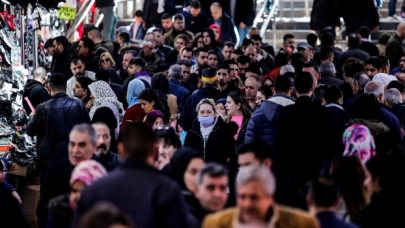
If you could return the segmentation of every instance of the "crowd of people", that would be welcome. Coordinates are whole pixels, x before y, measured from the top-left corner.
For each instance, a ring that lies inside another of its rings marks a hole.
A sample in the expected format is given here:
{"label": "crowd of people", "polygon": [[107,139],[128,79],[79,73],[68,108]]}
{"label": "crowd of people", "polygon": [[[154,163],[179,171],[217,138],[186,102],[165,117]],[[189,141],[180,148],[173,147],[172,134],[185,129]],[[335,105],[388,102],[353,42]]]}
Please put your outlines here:
{"label": "crowd of people", "polygon": [[[228,11],[216,2],[207,7],[197,0],[192,0],[185,10],[174,15],[161,11],[161,1],[146,1],[144,11],[136,11],[132,25],[117,29],[116,40],[103,40],[101,31],[93,26],[86,26],[82,39],[74,44],[61,36],[47,42],[46,48],[53,57],[50,78],[44,68],[37,68],[24,88],[24,97],[28,97],[35,109],[32,113],[24,100],[24,108],[30,116],[26,127],[27,135],[36,136],[41,187],[39,204],[35,205],[39,228],[79,227],[83,228],[226,227],[330,228],[335,227],[403,227],[401,216],[405,211],[405,145],[403,138],[405,131],[405,54],[401,44],[405,37],[405,23],[401,22],[395,35],[383,34],[378,47],[368,40],[371,26],[357,27],[348,36],[348,51],[334,46],[336,40],[334,28],[324,27],[316,34],[309,34],[306,42],[296,44],[293,34],[285,34],[282,48],[276,50],[259,35],[259,29],[252,26],[254,15],[253,0],[232,1]],[[6,181],[7,166],[0,161],[0,202],[8,206],[0,208],[3,223],[19,227],[29,227],[21,209],[19,195]],[[244,7],[246,14],[235,14]]]}

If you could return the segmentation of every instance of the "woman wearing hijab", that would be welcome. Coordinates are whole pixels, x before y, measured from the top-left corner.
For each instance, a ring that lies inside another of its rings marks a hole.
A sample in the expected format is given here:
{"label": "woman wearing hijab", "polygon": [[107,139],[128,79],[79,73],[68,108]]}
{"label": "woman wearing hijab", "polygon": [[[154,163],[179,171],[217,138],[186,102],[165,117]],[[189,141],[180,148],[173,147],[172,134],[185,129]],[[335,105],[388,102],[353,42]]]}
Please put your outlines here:
{"label": "woman wearing hijab", "polygon": [[221,36],[221,30],[220,26],[216,25],[217,24],[213,24],[208,27],[213,30],[215,37],[215,41],[217,46],[221,48],[223,47],[223,44],[220,40]]}
{"label": "woman wearing hijab", "polygon": [[73,215],[80,197],[80,193],[88,186],[96,180],[107,175],[107,172],[103,166],[99,163],[93,160],[89,160],[79,163],[74,169],[71,175],[69,184],[71,189],[70,194],[57,197],[51,200],[49,204],[50,212],[47,223],[46,228],[69,228],[73,219]]}
{"label": "woman wearing hijab", "polygon": [[92,123],[101,122],[105,123],[109,127],[112,138],[111,141],[111,151],[117,151],[117,145],[116,140],[118,136],[119,132],[119,119],[121,114],[124,109],[122,103],[118,101],[116,96],[110,86],[106,82],[102,81],[98,81],[93,83],[88,86],[91,92],[91,96],[92,100],[90,100],[87,106],[90,110],[89,114],[91,119]]}
{"label": "woman wearing hijab", "polygon": [[129,83],[127,95],[128,108],[125,112],[121,126],[121,132],[122,132],[126,125],[127,121],[135,122],[136,121],[143,121],[143,120],[146,115],[145,111],[142,109],[141,104],[139,99],[139,95],[145,90],[145,85],[142,81],[138,79],[134,79]]}
{"label": "woman wearing hijab", "polygon": [[358,157],[363,165],[370,159],[376,155],[376,148],[373,137],[370,131],[366,126],[359,124],[354,124],[347,128],[344,133],[343,136],[344,151],[343,154],[345,156],[353,156]]}
{"label": "woman wearing hijab", "polygon": [[169,110],[171,116],[172,116],[178,113],[177,97],[171,94],[169,94],[169,90],[170,86],[169,87],[169,82],[166,75],[163,73],[156,73],[152,78],[151,82],[152,86],[152,90],[156,92],[160,99],[163,104],[163,105],[167,106],[167,110]]}
{"label": "woman wearing hijab", "polygon": [[154,111],[149,112],[146,117],[145,122],[148,126],[149,126],[154,130],[158,128],[163,127],[166,123],[166,119],[165,121],[164,115],[161,111],[157,110],[152,110]]}

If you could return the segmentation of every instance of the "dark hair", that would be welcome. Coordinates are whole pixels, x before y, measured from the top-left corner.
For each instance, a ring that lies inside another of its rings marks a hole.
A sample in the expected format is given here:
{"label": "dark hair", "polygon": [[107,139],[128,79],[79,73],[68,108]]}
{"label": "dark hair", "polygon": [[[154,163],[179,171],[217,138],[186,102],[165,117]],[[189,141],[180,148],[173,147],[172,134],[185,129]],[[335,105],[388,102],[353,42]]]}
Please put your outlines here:
{"label": "dark hair", "polygon": [[370,34],[370,30],[367,26],[363,26],[359,28],[357,32],[359,33],[362,38],[368,38]]}
{"label": "dark hair", "polygon": [[398,81],[391,81],[387,86],[387,90],[393,88],[399,89],[397,90],[401,93],[405,93],[405,86],[402,82]]}
{"label": "dark hair", "polygon": [[314,90],[312,98],[312,102],[318,104],[318,105],[322,105],[322,100],[324,97],[324,93],[325,95],[326,90],[328,90],[330,86],[327,84],[319,84]]}
{"label": "dark hair", "polygon": [[340,197],[339,187],[338,186],[333,179],[324,177],[318,177],[310,182],[309,190],[309,194],[315,205],[315,206],[320,207],[331,207],[337,204],[338,201]]}
{"label": "dark hair", "polygon": [[176,13],[173,17],[173,21],[179,20],[184,21],[185,20],[183,15],[179,13],[177,15]]}
{"label": "dark hair", "polygon": [[224,43],[224,47],[227,46],[228,47],[232,47],[234,50],[235,46],[234,43],[233,43],[229,41],[228,41]]}
{"label": "dark hair", "polygon": [[154,131],[155,135],[155,138],[156,142],[160,140],[164,140],[164,143],[167,145],[171,145],[177,149],[179,149],[183,146],[182,145],[178,136],[173,128],[169,127],[166,127],[162,129],[157,129]]}
{"label": "dark hair", "polygon": [[130,41],[130,37],[129,33],[125,32],[123,32],[119,34],[119,38],[123,39],[123,42],[126,43]]}
{"label": "dark hair", "polygon": [[125,50],[124,55],[127,54],[131,54],[132,58],[134,58],[137,54],[137,52],[133,50],[129,50],[127,51],[126,52]]}
{"label": "dark hair", "polygon": [[210,40],[211,40],[209,45],[207,46],[204,42],[204,47],[210,50],[212,49],[213,50],[217,50],[216,43],[215,34],[212,29],[207,28],[205,29],[204,29],[202,33],[202,38],[205,32],[210,36]]}
{"label": "dark hair", "polygon": [[198,174],[197,179],[197,184],[201,184],[204,177],[204,176],[208,176],[212,178],[227,177],[228,179],[228,169],[224,166],[218,163],[214,162],[208,162],[210,163],[206,163]]}
{"label": "dark hair", "polygon": [[139,17],[143,17],[143,12],[140,10],[136,10],[134,16]]}
{"label": "dark hair", "polygon": [[232,52],[233,54],[242,55],[243,57],[244,54],[242,50],[241,49],[237,49]]}
{"label": "dark hair", "polygon": [[257,76],[261,76],[261,74],[260,67],[251,66],[253,65],[253,63],[249,65],[250,66],[245,69],[245,73],[247,72],[251,72],[255,74],[257,74]]}
{"label": "dark hair", "polygon": [[308,63],[307,63],[302,67],[305,68],[310,68],[314,69],[314,71],[319,73],[319,68],[317,64],[310,62]]}
{"label": "dark hair", "polygon": [[297,92],[297,93],[304,94],[309,93],[313,87],[314,83],[312,76],[309,72],[302,72],[298,74],[297,74],[294,80],[294,85]]}
{"label": "dark hair", "polygon": [[187,52],[192,52],[192,57],[193,55],[193,49],[192,49],[189,47],[183,47],[182,52],[186,51]]}
{"label": "dark hair", "polygon": [[316,43],[317,43],[318,37],[316,34],[312,33],[311,33],[307,35],[306,39],[308,44],[309,44],[314,47],[315,47]]}
{"label": "dark hair", "polygon": [[335,39],[333,34],[329,32],[324,32],[322,35],[321,40],[321,44],[323,47],[328,46],[333,46],[334,44]]}
{"label": "dark hair", "polygon": [[238,63],[243,64],[250,63],[250,58],[247,56],[241,55],[243,56],[238,57],[237,62]]}
{"label": "dark hair", "polygon": [[364,181],[366,177],[365,172],[362,165],[357,157],[345,156],[347,157],[339,157],[333,160],[331,168],[331,176],[336,182],[339,187],[341,194],[343,197],[350,220],[353,221],[355,215],[368,204],[364,187]]}
{"label": "dark hair", "polygon": [[274,85],[274,89],[276,93],[283,93],[287,94],[291,88],[291,82],[288,76],[284,75],[281,75],[275,79]]}
{"label": "dark hair", "polygon": [[92,84],[94,82],[91,78],[87,77],[80,77],[76,79],[76,80],[81,86],[83,90],[87,90],[89,95],[90,95],[91,91],[89,90],[88,85]]}
{"label": "dark hair", "polygon": [[277,67],[281,67],[288,64],[289,60],[287,55],[282,53],[278,53],[280,54],[277,54],[274,60],[274,66]]}
{"label": "dark hair", "polygon": [[84,64],[85,63],[82,57],[75,55],[77,56],[72,56],[70,60],[70,63],[77,64],[78,64],[79,60],[80,61]]}
{"label": "dark hair", "polygon": [[80,41],[84,42],[83,43],[83,46],[89,48],[89,53],[91,53],[93,51],[94,47],[94,42],[90,39],[86,37],[83,37]]}
{"label": "dark hair", "polygon": [[353,119],[357,118],[359,119],[370,120],[375,119],[380,120],[379,114],[380,110],[378,102],[373,94],[362,94],[357,100],[356,98],[355,104],[352,111],[351,118]]}
{"label": "dark hair", "polygon": [[235,90],[237,91],[230,92],[228,95],[235,103],[236,104],[241,104],[240,110],[241,110],[244,117],[244,119],[250,119],[252,113],[249,107],[248,101],[247,100],[246,95],[239,90]]}
{"label": "dark hair", "polygon": [[145,68],[146,64],[146,63],[142,58],[138,57],[134,57],[129,61],[129,65],[135,65],[143,69]]}
{"label": "dark hair", "polygon": [[383,68],[387,67],[390,63],[389,60],[390,59],[386,56],[377,56],[380,60]]}
{"label": "dark hair", "polygon": [[118,210],[114,205],[106,202],[99,202],[94,207],[84,214],[79,223],[81,228],[105,228],[110,227],[114,225],[122,225],[130,228],[134,228],[134,226],[129,218]]}
{"label": "dark hair", "polygon": [[228,65],[228,66],[232,64],[237,65],[237,64],[234,60],[230,59],[228,61],[227,59],[224,63]]}
{"label": "dark hair", "polygon": [[250,39],[244,38],[242,42],[242,46],[241,44],[242,47],[247,47],[249,45],[254,45],[254,44]]}
{"label": "dark hair", "polygon": [[343,93],[341,89],[337,86],[332,86],[326,90],[324,94],[324,98],[327,104],[336,103],[337,103],[338,100],[343,97]]}
{"label": "dark hair", "polygon": [[360,43],[360,39],[359,35],[355,33],[351,33],[349,36],[348,41],[348,47],[351,48],[355,48],[359,47]]}
{"label": "dark hair", "polygon": [[218,65],[222,64],[222,56],[215,50],[209,50],[208,52],[208,56],[211,55],[215,55],[217,56],[218,64]]}
{"label": "dark hair", "polygon": [[273,86],[262,85],[264,86],[261,86],[258,90],[258,92],[261,92],[265,97],[265,99],[268,99],[273,96],[272,87]]}
{"label": "dark hair", "polygon": [[283,38],[284,43],[287,39],[291,39],[294,38],[294,35],[292,34],[285,34]]}
{"label": "dark hair", "polygon": [[49,39],[45,42],[44,47],[47,48],[53,47],[53,40],[55,40],[51,38]]}
{"label": "dark hair", "polygon": [[49,82],[52,89],[53,90],[60,91],[64,91],[66,88],[67,84],[67,80],[64,74],[60,73],[55,73],[51,75]]}
{"label": "dark hair", "polygon": [[220,64],[217,68],[216,70],[219,71],[217,70],[223,69],[227,70],[228,73],[230,73],[230,70],[229,65],[225,64]]}
{"label": "dark hair", "polygon": [[110,81],[110,76],[108,71],[103,69],[101,69],[96,73],[95,77],[97,81],[103,81],[107,83],[111,82]]}
{"label": "dark hair", "polygon": [[334,56],[334,51],[332,47],[328,46],[323,46],[320,51],[320,59],[323,60],[328,59],[333,56]]}
{"label": "dark hair", "polygon": [[354,77],[357,73],[362,72],[366,72],[365,66],[362,62],[358,61],[356,61],[348,65],[347,73],[346,76],[349,77]]}
{"label": "dark hair", "polygon": [[246,143],[243,144],[238,147],[237,152],[238,155],[252,152],[255,156],[255,158],[262,162],[266,159],[271,159],[273,156],[273,151],[271,147],[266,143],[264,141],[258,140],[257,139],[250,142]]}
{"label": "dark hair", "polygon": [[208,54],[208,50],[205,48],[196,48],[194,52],[194,54],[196,58],[199,57],[201,52],[207,52]]}
{"label": "dark hair", "polygon": [[90,26],[92,27],[89,27],[87,31],[87,36],[88,34],[88,33],[92,32],[95,37],[100,38],[101,38],[101,34],[100,29],[94,26]]}
{"label": "dark hair", "polygon": [[378,70],[380,70],[382,67],[382,62],[380,58],[374,56],[368,59],[364,62],[364,66],[366,66],[368,64],[372,65],[374,67]]}
{"label": "dark hair", "polygon": [[180,59],[182,60],[178,60],[176,64],[181,65],[183,65],[187,67],[191,67],[192,66],[190,61],[189,61],[186,59]]}
{"label": "dark hair", "polygon": [[139,94],[139,99],[145,100],[151,103],[153,100],[154,102],[153,108],[162,112],[165,113],[165,111],[163,107],[163,105],[161,101],[156,93],[156,92],[151,89],[144,89],[140,95]]}
{"label": "dark hair", "polygon": [[59,44],[63,46],[64,50],[67,50],[68,49],[69,43],[68,39],[64,36],[59,36],[55,38],[54,37],[54,42],[55,40],[58,45],[59,45]]}
{"label": "dark hair", "polygon": [[202,33],[198,33],[194,36],[193,43],[193,48],[197,48],[198,45],[198,41],[201,37],[202,40]]}
{"label": "dark hair", "polygon": [[304,57],[302,53],[299,53],[297,52],[292,54],[289,56],[290,61],[291,60],[300,59],[304,59]]}
{"label": "dark hair", "polygon": [[171,19],[172,17],[173,16],[169,13],[164,13],[161,18],[163,20],[167,19]]}
{"label": "dark hair", "polygon": [[304,60],[302,58],[298,58],[293,60],[292,60],[291,64],[294,68],[295,69],[295,73],[297,74],[301,72],[302,72],[303,68],[305,64]]}
{"label": "dark hair", "polygon": [[252,40],[259,41],[260,41],[261,44],[262,42],[262,37],[259,35],[256,34],[252,35],[250,39]]}
{"label": "dark hair", "polygon": [[201,7],[200,1],[198,0],[192,0],[190,4],[190,7],[196,9],[200,9]]}

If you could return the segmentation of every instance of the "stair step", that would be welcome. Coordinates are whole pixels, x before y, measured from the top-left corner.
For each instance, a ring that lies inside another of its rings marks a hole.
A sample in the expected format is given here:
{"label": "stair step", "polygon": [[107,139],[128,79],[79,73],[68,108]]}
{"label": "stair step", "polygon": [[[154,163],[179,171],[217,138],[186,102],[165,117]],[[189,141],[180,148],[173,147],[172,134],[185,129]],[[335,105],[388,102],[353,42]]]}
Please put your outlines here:
{"label": "stair step", "polygon": [[[298,0],[294,0],[293,3],[293,8],[305,8],[305,1]],[[291,1],[281,1],[280,3],[280,7],[286,8],[290,8],[291,6]],[[386,8],[387,10],[389,1],[384,1],[383,4],[382,9]],[[402,1],[397,1],[396,7],[397,9],[402,7]],[[308,5],[311,9],[313,5],[313,1],[309,0],[308,1]]]}
{"label": "stair step", "polygon": [[[293,9],[289,8],[283,8],[283,17],[305,17],[305,8],[303,7],[294,7]],[[382,8],[380,11],[381,15],[382,13],[382,18],[387,18],[388,16],[388,9],[386,8]],[[400,12],[401,11],[401,7],[397,7],[396,12]],[[277,11],[277,15],[280,16],[281,16],[281,9],[279,8],[280,11]],[[309,15],[311,15],[312,9],[313,8],[309,8]]]}
{"label": "stair step", "polygon": [[[285,34],[289,33],[294,35],[295,39],[300,39],[305,40],[307,36],[310,32],[309,30],[296,30],[290,31],[292,30],[276,30],[276,38],[278,39],[282,39],[282,38]],[[392,34],[393,32],[390,30],[378,30],[380,31],[375,34],[372,34],[371,40],[372,39],[378,39],[379,36],[384,33]],[[273,39],[273,34],[275,33],[271,30],[267,30],[265,34],[265,39]]]}

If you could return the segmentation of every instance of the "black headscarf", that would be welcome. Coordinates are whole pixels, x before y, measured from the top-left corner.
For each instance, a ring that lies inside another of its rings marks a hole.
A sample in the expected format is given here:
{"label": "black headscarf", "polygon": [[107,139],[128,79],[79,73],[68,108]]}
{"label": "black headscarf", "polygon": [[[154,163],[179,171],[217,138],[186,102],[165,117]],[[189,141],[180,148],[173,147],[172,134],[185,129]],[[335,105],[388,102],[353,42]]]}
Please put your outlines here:
{"label": "black headscarf", "polygon": [[185,173],[188,166],[192,159],[196,158],[200,158],[203,159],[203,158],[199,152],[191,148],[182,148],[175,152],[170,162],[172,176],[177,183],[179,184],[182,189],[188,191],[184,181],[184,173]]}
{"label": "black headscarf", "polygon": [[156,91],[157,90],[161,91],[167,94],[169,93],[169,83],[167,78],[165,74],[163,73],[157,73],[153,75],[151,82],[152,86],[152,90]]}

